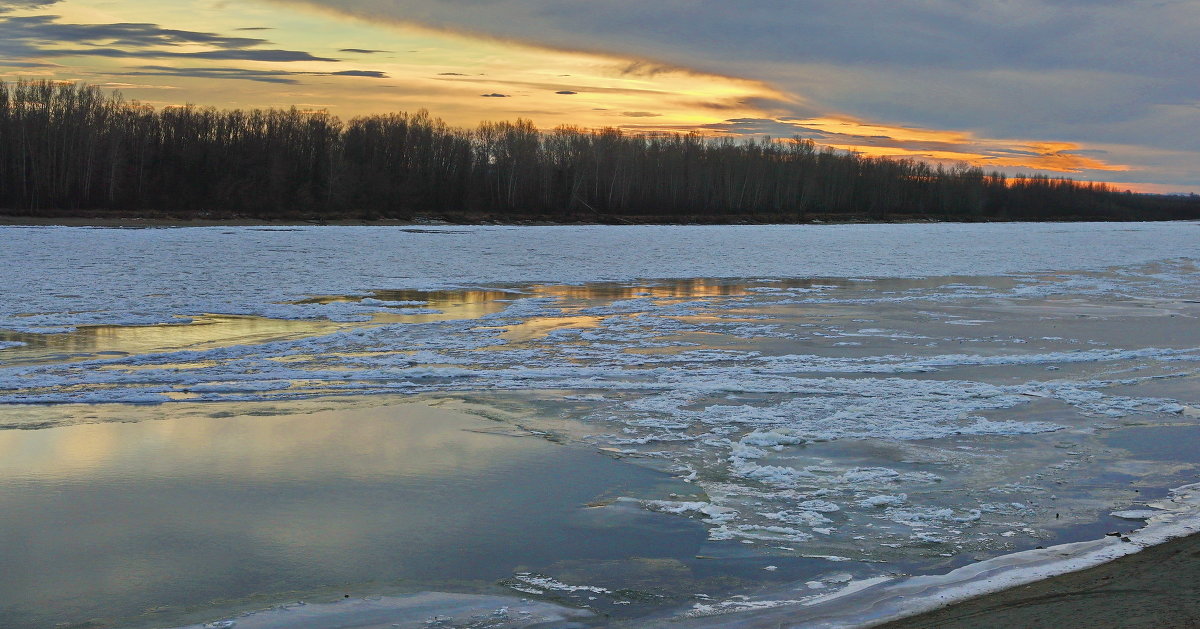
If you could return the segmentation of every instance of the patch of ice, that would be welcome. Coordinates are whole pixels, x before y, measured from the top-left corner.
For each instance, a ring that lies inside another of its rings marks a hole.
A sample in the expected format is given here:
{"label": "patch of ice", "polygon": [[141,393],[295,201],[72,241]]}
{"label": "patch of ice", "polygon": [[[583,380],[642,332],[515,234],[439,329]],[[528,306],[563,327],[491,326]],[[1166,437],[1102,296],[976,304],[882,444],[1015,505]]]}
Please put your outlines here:
{"label": "patch of ice", "polygon": [[1142,510],[1125,510],[1112,512],[1111,515],[1118,518],[1132,520],[1148,520],[1161,513],[1163,513],[1159,510],[1140,509]]}
{"label": "patch of ice", "polygon": [[584,591],[602,594],[608,594],[612,591],[602,587],[585,585],[581,586],[577,585],[570,585],[547,576],[531,573],[518,573],[514,575],[513,579],[532,587],[544,590],[570,592]]}
{"label": "patch of ice", "polygon": [[908,499],[907,494],[901,494],[895,495],[878,495],[863,499],[858,501],[858,505],[864,507],[889,507],[903,505]]}
{"label": "patch of ice", "polygon": [[649,509],[665,513],[684,514],[694,513],[703,516],[703,521],[712,524],[723,524],[731,521],[739,514],[736,510],[726,507],[718,506],[708,502],[648,500],[641,503]]}

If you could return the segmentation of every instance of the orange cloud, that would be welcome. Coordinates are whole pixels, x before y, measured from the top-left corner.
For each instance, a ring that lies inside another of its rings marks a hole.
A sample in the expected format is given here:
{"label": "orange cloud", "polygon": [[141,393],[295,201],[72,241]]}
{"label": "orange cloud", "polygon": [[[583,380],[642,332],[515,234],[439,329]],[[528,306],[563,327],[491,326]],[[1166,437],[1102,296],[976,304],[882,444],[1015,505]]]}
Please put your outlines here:
{"label": "orange cloud", "polygon": [[995,140],[975,146],[964,146],[958,149],[933,150],[921,148],[910,149],[906,147],[847,144],[827,144],[832,147],[874,157],[908,158],[941,162],[962,162],[986,168],[1022,168],[1062,173],[1077,173],[1087,170],[1116,171],[1129,171],[1129,166],[1109,164],[1104,161],[1070,152],[1081,149],[1078,145],[1061,143],[1019,143],[1004,145]]}
{"label": "orange cloud", "polygon": [[1012,140],[980,138],[966,131],[925,129],[865,122],[849,118],[830,117],[787,121],[800,127],[829,135],[826,141],[816,140],[821,144],[870,156],[905,158],[939,161],[959,161],[986,168],[1023,168],[1062,173],[1078,173],[1086,170],[1119,171],[1131,170],[1128,166],[1108,163],[1100,159],[1079,154],[1085,147],[1075,143],[1028,140]]}
{"label": "orange cloud", "polygon": [[972,138],[969,133],[960,131],[923,129],[864,122],[850,118],[840,117],[823,117],[806,119],[785,119],[786,122],[802,127],[832,134],[869,137],[900,142],[924,142],[957,143],[969,142]]}

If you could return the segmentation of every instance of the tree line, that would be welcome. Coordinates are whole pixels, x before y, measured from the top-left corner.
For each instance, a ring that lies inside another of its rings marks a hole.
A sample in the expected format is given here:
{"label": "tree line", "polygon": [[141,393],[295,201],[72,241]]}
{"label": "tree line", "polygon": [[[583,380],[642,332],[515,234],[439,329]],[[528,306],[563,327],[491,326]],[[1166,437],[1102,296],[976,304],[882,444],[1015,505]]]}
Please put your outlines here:
{"label": "tree line", "polygon": [[453,220],[535,220],[595,222],[702,222],[931,219],[966,220],[1147,220],[1200,218],[1200,197],[1124,194],[1105,185],[1035,175],[1012,177],[966,165],[946,167],[914,160],[867,157],[822,147],[807,139],[705,137],[697,134],[631,134],[615,128],[592,130],[567,125],[543,132],[528,121],[486,122],[471,130],[451,127],[424,111],[357,117],[345,122],[323,111],[280,110],[223,110],[193,106],[152,108],[90,86],[42,81],[0,82],[0,208],[9,213],[60,216],[64,214],[310,220],[441,217]]}

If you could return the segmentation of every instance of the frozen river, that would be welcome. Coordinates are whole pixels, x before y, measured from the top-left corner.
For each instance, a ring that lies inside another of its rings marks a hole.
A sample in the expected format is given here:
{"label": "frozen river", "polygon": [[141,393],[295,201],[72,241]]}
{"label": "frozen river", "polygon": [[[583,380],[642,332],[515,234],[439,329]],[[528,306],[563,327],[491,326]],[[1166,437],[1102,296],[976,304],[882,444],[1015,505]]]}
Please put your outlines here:
{"label": "frozen river", "polygon": [[[495,560],[465,563],[441,582],[486,572],[495,590],[597,611],[596,622],[707,615],[796,604],[844,587],[907,574],[939,573],[1014,552],[1128,532],[1142,525],[1170,489],[1196,482],[1200,431],[1200,224],[1172,223],[682,227],[365,227],[140,229],[0,228],[0,429],[27,429],[4,441],[10,481],[0,481],[0,505],[21,505],[8,529],[63,515],[31,498],[29,478],[62,478],[29,452],[40,433],[50,442],[115,422],[194,421],[197,429],[221,417],[290,416],[345,404],[348,414],[409,400],[465,407],[508,437],[549,442],[579,458],[542,452],[539,461],[586,461],[612,487],[558,495],[541,527],[569,520],[572,500],[608,516],[603,539],[627,525],[693,540],[669,551],[678,569],[654,572],[635,562],[663,544],[608,544],[591,570],[569,534],[553,532],[524,558],[500,553],[495,529],[472,552]],[[419,568],[339,577],[348,582],[409,579],[428,589],[435,579],[420,579]],[[295,577],[246,586],[282,592],[310,586],[301,561]],[[121,482],[144,487],[157,472],[128,472]],[[105,440],[132,441],[139,433],[104,429]],[[597,452],[621,462],[611,470],[587,457]],[[612,470],[630,466],[662,476],[645,477]],[[313,485],[337,484],[339,465]],[[217,589],[194,605],[239,593]],[[496,530],[532,530],[516,518]],[[713,574],[726,574],[737,586],[716,587]],[[401,438],[373,423],[377,439]],[[30,581],[8,569],[9,584]],[[533,466],[555,476],[551,462]]]}

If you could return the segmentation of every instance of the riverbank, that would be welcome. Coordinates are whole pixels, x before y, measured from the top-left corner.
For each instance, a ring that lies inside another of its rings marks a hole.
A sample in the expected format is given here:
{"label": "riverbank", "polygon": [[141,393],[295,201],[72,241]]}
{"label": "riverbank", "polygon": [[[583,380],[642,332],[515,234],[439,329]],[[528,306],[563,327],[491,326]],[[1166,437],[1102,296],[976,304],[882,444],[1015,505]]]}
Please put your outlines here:
{"label": "riverbank", "polygon": [[1059,629],[1121,627],[1125,629],[1168,629],[1200,626],[1200,535],[1193,535],[1146,548],[1142,551],[1083,571],[1069,573],[960,602],[928,613],[876,626],[875,629],[914,629],[934,627],[941,629],[972,629],[982,627],[1011,627]]}
{"label": "riverbank", "polygon": [[312,221],[296,220],[267,220],[252,218],[211,219],[207,218],[179,218],[167,217],[163,218],[112,216],[26,216],[0,215],[0,226],[46,226],[127,228],[152,227],[242,227],[338,225],[407,226],[426,224],[442,224],[442,221],[428,220],[411,220],[382,219],[373,221],[361,220]]}
{"label": "riverbank", "polygon": [[[534,226],[639,225],[809,225],[832,224],[907,224],[1012,222],[1017,220],[995,217],[968,220],[919,215],[905,215],[878,217],[866,215],[772,215],[727,217],[697,216],[592,215],[548,218],[543,216],[519,216],[484,213],[472,213],[420,216],[409,219],[370,218],[292,218],[268,219],[251,217],[205,218],[167,216],[134,216],[99,214],[55,214],[32,216],[0,213],[0,226],[47,226],[137,228],[182,227],[228,227],[355,226],[504,225]],[[1104,217],[1077,217],[1077,218],[1022,222],[1136,222],[1153,219],[1135,219],[1120,221]]]}

